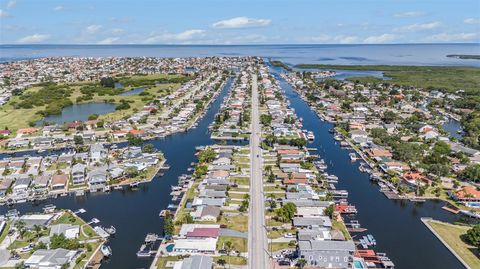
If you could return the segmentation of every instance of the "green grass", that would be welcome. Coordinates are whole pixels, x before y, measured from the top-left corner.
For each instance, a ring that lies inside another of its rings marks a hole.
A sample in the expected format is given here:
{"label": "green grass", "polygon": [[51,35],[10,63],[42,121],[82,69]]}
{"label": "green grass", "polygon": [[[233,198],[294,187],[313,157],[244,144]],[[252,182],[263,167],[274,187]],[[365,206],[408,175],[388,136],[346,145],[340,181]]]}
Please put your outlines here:
{"label": "green grass", "polygon": [[279,229],[275,231],[274,230],[270,230],[268,233],[268,238],[275,239],[275,238],[279,238],[283,237],[285,233],[289,233],[296,234],[296,229]]}
{"label": "green grass", "polygon": [[[268,250],[269,251],[275,252],[278,251],[285,249],[295,249],[295,246],[290,246],[288,242],[276,242],[274,243],[269,243]],[[292,239],[292,241],[296,241],[294,240]]]}
{"label": "green grass", "polygon": [[351,239],[351,237],[346,227],[343,222],[338,221],[334,219],[332,219],[332,228],[333,228],[342,232],[342,233],[347,240]]}
{"label": "green grass", "polygon": [[[333,65],[311,64],[300,64],[296,67],[305,68],[338,69],[345,70],[365,70],[384,71],[384,75],[393,79],[387,82],[407,86],[412,86],[426,88],[431,87],[449,90],[453,92],[459,89],[463,89],[467,92],[474,93],[479,93],[480,77],[480,68],[476,67],[450,66],[404,66],[382,65]],[[349,80],[358,80],[361,82],[381,82],[381,79],[369,77],[363,78],[354,77]]]}
{"label": "green grass", "polygon": [[460,237],[465,234],[471,227],[455,225],[436,221],[428,221],[428,223],[451,248],[472,268],[480,268],[480,261],[478,249],[464,242]]}
{"label": "green grass", "polygon": [[231,229],[243,232],[246,232],[248,229],[248,216],[238,215],[236,216],[222,216],[221,221],[220,219],[219,224],[223,224],[227,226],[228,229]]}
{"label": "green grass", "polygon": [[239,185],[249,185],[250,183],[250,178],[248,177],[231,177],[230,180],[232,182],[234,182]]}
{"label": "green grass", "polygon": [[8,223],[7,221],[4,229],[1,235],[0,236],[0,243],[4,241],[10,230],[11,224],[11,223],[9,220]]}
{"label": "green grass", "polygon": [[218,262],[218,260],[223,259],[227,264],[236,265],[245,265],[247,264],[247,260],[245,257],[237,256],[229,256],[221,255],[223,256],[215,257],[214,258],[214,262]]}
{"label": "green grass", "polygon": [[[15,131],[21,128],[28,127],[30,122],[40,121],[43,117],[37,113],[44,110],[48,106],[35,106],[32,108],[26,109],[22,108],[18,109],[14,108],[13,104],[21,102],[20,96],[13,96],[7,103],[0,108],[0,126],[7,126],[10,130]],[[115,111],[98,117],[107,121],[117,120],[134,113],[134,110],[141,110],[147,102],[142,100],[145,96],[137,95],[139,94],[128,96],[112,95],[107,95],[101,96],[97,94],[94,94],[92,99],[82,103],[102,102],[113,100],[114,103],[118,104],[122,99],[130,102],[130,109]],[[150,96],[157,97],[166,95],[168,89],[177,89],[180,87],[180,83],[172,83],[168,84],[162,84],[158,86],[152,86],[148,87],[143,91],[150,93]],[[82,86],[91,85],[95,84],[91,82],[78,82],[80,83],[63,84],[69,86],[72,92],[69,98],[73,103],[76,103],[76,98],[84,95],[79,91]],[[174,78],[179,76],[177,75],[153,74],[155,75],[143,76],[137,76],[133,77],[133,80],[137,79],[140,81],[146,78],[151,79]],[[23,92],[31,94],[38,92],[42,87],[34,86]]]}
{"label": "green grass", "polygon": [[225,242],[230,241],[232,244],[233,249],[240,252],[246,252],[247,250],[247,239],[243,238],[236,237],[220,236],[217,242],[217,250],[219,250],[223,248]]}
{"label": "green grass", "polygon": [[179,261],[180,259],[180,257],[176,256],[169,256],[165,257],[159,257],[156,264],[156,268],[160,269],[167,268],[166,265],[168,261]]}

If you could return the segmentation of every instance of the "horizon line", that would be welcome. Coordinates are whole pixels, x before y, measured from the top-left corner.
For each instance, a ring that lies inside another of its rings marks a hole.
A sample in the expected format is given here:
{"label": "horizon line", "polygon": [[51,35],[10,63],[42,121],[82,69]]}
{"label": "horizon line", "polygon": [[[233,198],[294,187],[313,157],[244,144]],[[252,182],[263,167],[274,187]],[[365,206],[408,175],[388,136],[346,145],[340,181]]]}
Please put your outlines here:
{"label": "horizon line", "polygon": [[30,46],[34,45],[39,46],[50,46],[54,45],[67,46],[80,46],[78,45],[87,46],[150,46],[268,46],[291,45],[298,45],[302,46],[313,45],[338,45],[342,46],[375,45],[480,45],[480,42],[440,42],[436,43],[428,42],[420,43],[352,43],[348,44],[336,43],[272,43],[250,44],[207,44],[209,43],[201,44],[143,44],[139,43],[111,44],[84,43],[43,43],[39,44],[35,43],[24,44],[14,43],[6,43],[4,44],[0,43],[0,46]]}

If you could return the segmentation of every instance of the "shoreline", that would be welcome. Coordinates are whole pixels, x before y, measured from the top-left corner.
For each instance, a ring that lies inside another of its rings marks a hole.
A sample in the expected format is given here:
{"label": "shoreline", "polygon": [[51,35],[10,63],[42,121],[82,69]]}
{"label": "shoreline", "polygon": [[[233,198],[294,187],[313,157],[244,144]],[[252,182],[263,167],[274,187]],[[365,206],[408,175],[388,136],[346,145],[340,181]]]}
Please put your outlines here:
{"label": "shoreline", "polygon": [[470,269],[472,269],[471,268],[455,250],[437,233],[429,223],[430,222],[444,223],[430,218],[420,218],[420,219],[422,222],[435,236],[456,258],[460,261],[465,268]]}

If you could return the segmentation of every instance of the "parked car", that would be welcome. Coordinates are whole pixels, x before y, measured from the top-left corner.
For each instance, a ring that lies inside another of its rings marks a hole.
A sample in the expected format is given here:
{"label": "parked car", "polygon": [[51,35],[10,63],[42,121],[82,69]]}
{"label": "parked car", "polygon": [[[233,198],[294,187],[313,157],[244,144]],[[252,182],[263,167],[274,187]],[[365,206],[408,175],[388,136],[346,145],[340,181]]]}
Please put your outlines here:
{"label": "parked car", "polygon": [[284,236],[286,238],[295,238],[296,236],[294,234],[290,233],[285,233]]}

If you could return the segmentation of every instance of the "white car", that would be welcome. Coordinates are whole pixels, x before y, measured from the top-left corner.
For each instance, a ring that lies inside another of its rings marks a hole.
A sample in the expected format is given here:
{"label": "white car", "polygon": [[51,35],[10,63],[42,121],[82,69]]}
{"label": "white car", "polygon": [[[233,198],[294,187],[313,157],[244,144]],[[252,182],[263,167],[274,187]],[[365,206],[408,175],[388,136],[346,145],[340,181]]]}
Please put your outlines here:
{"label": "white car", "polygon": [[290,233],[285,233],[284,236],[286,238],[295,238],[296,236],[294,234]]}

